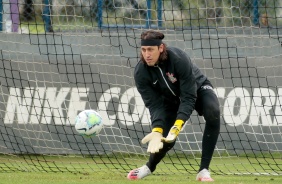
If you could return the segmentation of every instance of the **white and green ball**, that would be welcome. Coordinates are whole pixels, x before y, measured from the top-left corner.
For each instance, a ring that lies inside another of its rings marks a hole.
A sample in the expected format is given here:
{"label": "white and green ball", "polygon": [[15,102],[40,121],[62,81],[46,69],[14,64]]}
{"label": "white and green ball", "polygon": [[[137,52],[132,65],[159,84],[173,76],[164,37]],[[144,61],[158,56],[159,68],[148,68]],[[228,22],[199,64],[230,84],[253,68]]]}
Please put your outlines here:
{"label": "white and green ball", "polygon": [[91,136],[98,135],[103,127],[103,124],[102,119],[98,112],[97,112],[94,110],[84,110],[78,114],[75,120],[75,128],[77,132],[81,135],[89,137]]}

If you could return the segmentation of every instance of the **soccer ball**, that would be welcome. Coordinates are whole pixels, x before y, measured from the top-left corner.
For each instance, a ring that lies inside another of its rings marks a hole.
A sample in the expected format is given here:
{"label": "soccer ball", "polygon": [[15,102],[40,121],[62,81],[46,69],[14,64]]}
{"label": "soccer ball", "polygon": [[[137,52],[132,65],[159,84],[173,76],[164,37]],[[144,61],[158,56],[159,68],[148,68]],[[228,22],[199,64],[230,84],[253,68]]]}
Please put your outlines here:
{"label": "soccer ball", "polygon": [[102,119],[98,112],[97,112],[94,110],[84,110],[78,114],[75,120],[75,128],[77,132],[81,135],[89,137],[93,135],[98,135],[102,128],[103,128],[103,124]]}

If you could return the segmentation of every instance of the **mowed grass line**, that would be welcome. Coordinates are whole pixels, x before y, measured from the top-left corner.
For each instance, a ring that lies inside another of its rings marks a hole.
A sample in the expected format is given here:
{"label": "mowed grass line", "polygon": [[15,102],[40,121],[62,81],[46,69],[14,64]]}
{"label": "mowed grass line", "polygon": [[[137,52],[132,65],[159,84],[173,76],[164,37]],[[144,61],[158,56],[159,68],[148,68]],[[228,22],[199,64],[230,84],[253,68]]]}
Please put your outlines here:
{"label": "mowed grass line", "polygon": [[[126,173],[132,169],[139,167],[146,163],[148,159],[147,157],[129,156],[125,156],[91,157],[84,157],[77,155],[56,156],[40,155],[0,155],[0,173],[9,172],[38,172],[36,171],[45,172],[64,172],[77,173],[108,172],[113,171],[121,173]],[[255,174],[260,173],[267,174],[269,173],[282,175],[282,161],[280,157],[268,159],[264,158],[229,157],[214,157],[210,165],[211,172],[218,174]],[[199,167],[200,158],[166,157],[158,166],[155,174],[163,175],[176,173],[183,174],[196,174]]]}

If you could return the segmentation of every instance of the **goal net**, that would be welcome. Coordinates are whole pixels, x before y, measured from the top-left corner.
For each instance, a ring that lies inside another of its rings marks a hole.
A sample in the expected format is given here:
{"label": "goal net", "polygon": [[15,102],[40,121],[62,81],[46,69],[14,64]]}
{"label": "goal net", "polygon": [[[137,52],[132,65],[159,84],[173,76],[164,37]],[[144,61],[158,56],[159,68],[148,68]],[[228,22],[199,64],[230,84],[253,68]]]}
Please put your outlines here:
{"label": "goal net", "polygon": [[[150,116],[135,86],[133,76],[134,68],[140,58],[140,36],[143,31],[150,29],[161,30],[165,35],[164,41],[167,45],[179,47],[188,53],[194,63],[206,74],[213,84],[220,103],[221,115],[221,130],[210,168],[211,172],[218,174],[282,174],[282,14],[281,1],[235,0],[226,1],[214,0],[210,1],[202,0],[193,1],[183,0],[176,1],[170,0],[116,0],[112,1],[94,0],[38,0],[30,1],[18,0],[3,1],[1,5],[0,22],[0,59],[0,172],[23,171],[66,172],[117,172],[123,174],[146,163],[148,159],[147,146],[140,143],[141,139],[151,131]],[[196,173],[200,164],[203,131],[206,122],[195,111],[178,137],[176,144],[157,167],[156,174]],[[74,128],[75,116],[84,109],[93,109],[98,111],[103,118],[105,126],[99,135],[88,138],[78,135]]]}

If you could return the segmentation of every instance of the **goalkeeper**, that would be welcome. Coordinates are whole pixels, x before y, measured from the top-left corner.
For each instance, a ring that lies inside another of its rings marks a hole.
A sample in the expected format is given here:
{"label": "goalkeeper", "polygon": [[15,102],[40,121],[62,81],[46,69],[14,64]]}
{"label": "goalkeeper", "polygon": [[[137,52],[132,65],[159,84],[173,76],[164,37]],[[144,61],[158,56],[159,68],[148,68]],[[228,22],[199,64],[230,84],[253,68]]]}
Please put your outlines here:
{"label": "goalkeeper", "polygon": [[142,140],[143,144],[149,143],[147,150],[150,154],[148,162],[141,167],[133,170],[129,172],[127,178],[131,180],[137,179],[141,179],[154,172],[158,163],[164,158],[166,154],[174,145],[176,139],[184,124],[190,117],[194,109],[201,116],[203,116],[206,122],[202,143],[202,153],[199,171],[196,177],[197,181],[213,181],[210,175],[209,167],[219,134],[220,128],[220,114],[219,103],[216,95],[213,90],[212,84],[196,65],[192,63],[189,57],[185,52],[178,48],[172,47],[168,47],[162,41],[165,34],[152,30],[141,33],[141,60],[135,68],[134,75],[136,86],[144,102],[150,113],[152,126],[152,132],[145,136]]}

